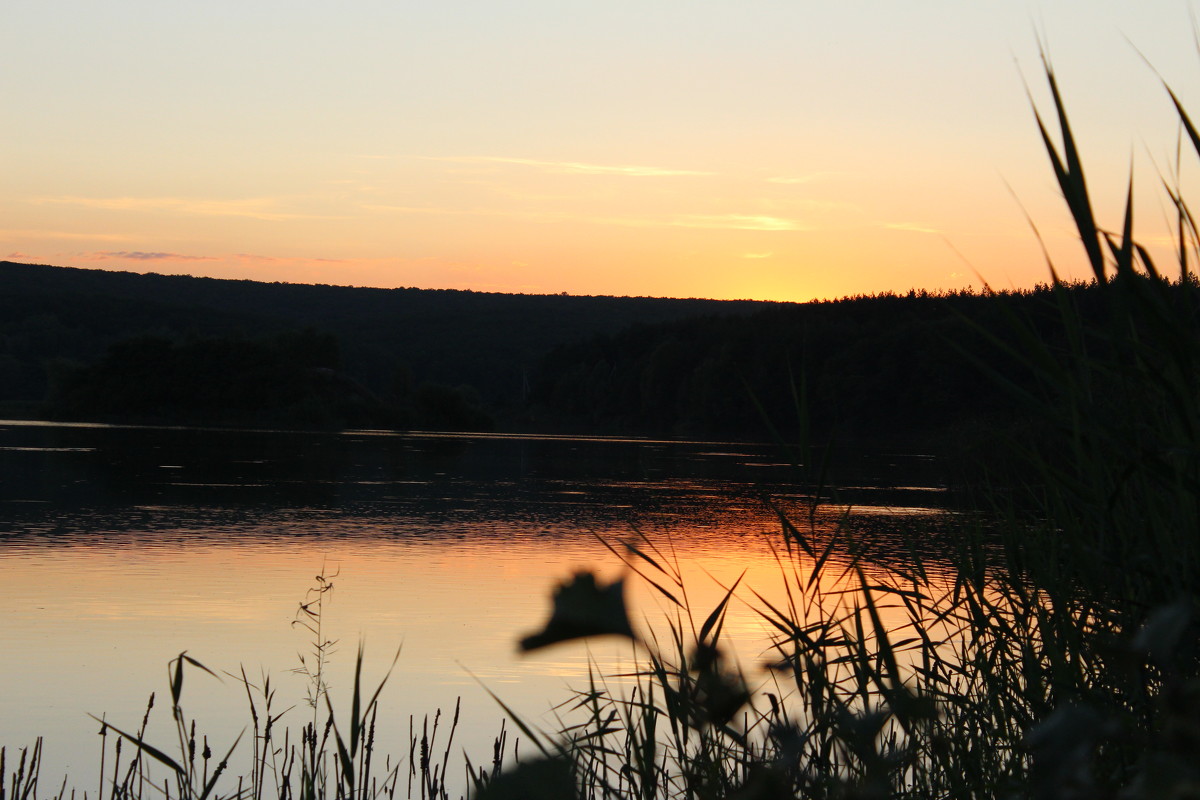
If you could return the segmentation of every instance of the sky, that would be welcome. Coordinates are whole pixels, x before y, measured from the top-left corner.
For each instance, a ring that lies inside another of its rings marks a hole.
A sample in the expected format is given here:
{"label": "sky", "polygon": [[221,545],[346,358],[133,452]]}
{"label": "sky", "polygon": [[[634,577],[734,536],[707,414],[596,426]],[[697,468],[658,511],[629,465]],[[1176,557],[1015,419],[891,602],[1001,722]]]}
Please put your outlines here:
{"label": "sky", "polygon": [[[1192,5],[1184,0],[786,0],[490,0],[346,0],[105,0],[5,0],[0,52],[0,259],[67,266],[303,283],[515,292],[803,301],[891,291],[1028,288],[1050,277],[1037,230],[1060,276],[1089,274],[1035,126],[1032,105],[1051,110],[1038,48],[1044,44],[1065,96],[1102,226],[1119,228],[1130,172],[1135,176],[1137,230],[1160,261],[1173,259],[1164,180],[1174,181],[1178,125],[1162,80],[1200,115],[1200,67]],[[1181,178],[1185,196],[1197,164],[1184,155]]]}

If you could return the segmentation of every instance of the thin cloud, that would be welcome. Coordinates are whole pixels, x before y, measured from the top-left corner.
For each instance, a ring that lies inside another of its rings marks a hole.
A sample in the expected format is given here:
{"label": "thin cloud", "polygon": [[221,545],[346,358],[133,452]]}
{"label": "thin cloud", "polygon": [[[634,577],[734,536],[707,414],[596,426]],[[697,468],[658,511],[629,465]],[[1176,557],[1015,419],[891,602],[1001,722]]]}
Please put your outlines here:
{"label": "thin cloud", "polygon": [[228,200],[201,200],[172,197],[101,197],[57,196],[38,198],[34,202],[38,204],[73,205],[104,210],[133,211],[164,211],[195,215],[243,217],[268,221],[280,221],[300,219],[331,219],[326,216],[283,212],[274,210],[277,200],[270,198],[247,198]]}
{"label": "thin cloud", "polygon": [[125,251],[99,251],[84,255],[92,260],[109,259],[122,259],[140,261],[157,261],[161,260],[182,261],[214,261],[219,259],[213,256],[198,256],[167,252]]}
{"label": "thin cloud", "polygon": [[755,215],[728,214],[726,215],[679,215],[668,218],[624,218],[594,217],[580,218],[585,221],[594,223],[638,227],[678,227],[700,229],[731,230],[745,230],[775,232],[812,230],[810,226],[796,220],[778,217]]}
{"label": "thin cloud", "polygon": [[290,265],[313,264],[334,264],[349,263],[354,260],[349,259],[314,257],[285,257],[246,253],[215,255],[195,255],[163,251],[94,251],[85,253],[73,254],[71,257],[88,260],[118,260],[148,262],[236,262],[258,264],[286,264]]}
{"label": "thin cloud", "polygon": [[230,256],[221,256],[220,260],[236,259],[242,261],[260,263],[323,263],[334,264],[353,263],[363,259],[353,259],[318,257],[285,257],[246,253],[237,253]]}
{"label": "thin cloud", "polygon": [[660,177],[707,176],[715,173],[701,171],[673,169],[649,166],[621,165],[605,165],[581,162],[559,161],[501,157],[443,157],[430,159],[463,163],[489,163],[508,164],[532,167],[559,174],[610,175],[634,177]]}
{"label": "thin cloud", "polygon": [[790,219],[767,216],[729,214],[731,215],[691,215],[678,217],[667,223],[672,226],[694,228],[727,229],[765,231],[797,231],[810,229],[805,224]]}
{"label": "thin cloud", "polygon": [[774,256],[774,252],[764,252],[760,253],[744,253],[741,258],[754,260],[767,259]]}
{"label": "thin cloud", "polygon": [[[357,193],[367,195],[375,195],[385,192],[386,188],[379,185],[375,182],[359,179],[350,179],[332,179],[324,181],[324,185],[333,187],[338,191],[345,193]],[[363,174],[368,174],[365,170]]]}
{"label": "thin cloud", "polygon": [[412,206],[377,204],[361,204],[357,207],[367,211],[392,214],[429,216],[429,215],[456,216],[495,217],[514,219],[520,219],[538,222],[558,222],[569,221],[598,222],[603,221],[587,216],[569,214],[557,211],[534,211],[479,208],[453,208]]}
{"label": "thin cloud", "polygon": [[378,212],[406,214],[441,215],[497,214],[502,212],[483,211],[474,209],[456,209],[436,207],[408,206],[383,204],[361,203],[358,207],[364,210]]}
{"label": "thin cloud", "polygon": [[826,177],[842,174],[837,172],[829,171],[819,171],[803,175],[791,176],[776,176],[765,179],[770,183],[789,185],[806,184],[814,182]]}
{"label": "thin cloud", "polygon": [[449,209],[443,208],[377,205],[362,205],[363,209],[390,213],[428,215],[465,215],[499,217],[522,219],[538,222],[580,222],[588,224],[634,227],[677,227],[703,229],[722,229],[768,231],[794,231],[811,230],[810,226],[793,219],[758,215],[679,215],[667,218],[645,217],[613,217],[566,213],[557,211],[514,211],[498,209]]}
{"label": "thin cloud", "polygon": [[56,239],[63,240],[83,240],[105,242],[121,242],[132,241],[134,237],[125,235],[106,233],[89,233],[34,229],[16,230],[10,229],[8,230],[0,230],[0,240]]}
{"label": "thin cloud", "polygon": [[930,234],[939,234],[943,231],[914,223],[903,222],[905,223],[885,223],[883,227],[890,230],[894,230]]}
{"label": "thin cloud", "polygon": [[856,203],[847,201],[835,200],[821,200],[810,198],[789,200],[789,204],[797,205],[807,210],[824,212],[829,211],[858,211],[861,207]]}

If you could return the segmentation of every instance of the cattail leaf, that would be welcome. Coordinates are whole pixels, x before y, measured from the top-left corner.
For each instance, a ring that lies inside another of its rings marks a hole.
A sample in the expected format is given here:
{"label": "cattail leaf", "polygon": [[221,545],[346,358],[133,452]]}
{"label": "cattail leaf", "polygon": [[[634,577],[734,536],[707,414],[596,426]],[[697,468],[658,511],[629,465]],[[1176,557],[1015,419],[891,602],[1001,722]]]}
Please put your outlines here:
{"label": "cattail leaf", "polygon": [[379,697],[385,685],[389,679],[398,661],[402,651],[403,643],[398,648],[389,667],[384,676],[376,688],[365,708],[365,713],[369,713],[371,709],[376,706]]}
{"label": "cattail leaf", "polygon": [[669,574],[659,563],[631,542],[622,542],[622,544],[630,553],[646,562],[656,569],[664,574]]}
{"label": "cattail leaf", "polygon": [[1164,85],[1178,113],[1181,121],[1197,154],[1200,155],[1200,135],[1177,96],[1171,88],[1164,83]]}
{"label": "cattail leaf", "polygon": [[778,518],[782,527],[785,537],[785,541],[794,541],[809,557],[816,558],[814,550],[808,540],[791,521],[784,510],[775,501],[768,499],[768,505]]}
{"label": "cattail leaf", "polygon": [[187,657],[186,652],[180,654],[180,657],[188,663],[206,672],[216,678],[220,681],[220,677],[214,672],[198,661],[188,655]]}
{"label": "cattail leaf", "polygon": [[682,608],[684,604],[670,591],[653,580],[644,575],[640,576],[655,589],[677,606]]}
{"label": "cattail leaf", "polygon": [[1100,246],[1099,232],[1093,214],[1080,159],[1064,105],[1053,70],[1043,57],[1045,70],[1055,108],[1063,142],[1061,155],[1050,136],[1040,113],[1034,108],[1035,119],[1058,183],[1073,217],[1097,281],[1102,282],[1106,280],[1104,261]]}
{"label": "cattail leaf", "polygon": [[187,771],[170,756],[137,736],[127,733],[96,716],[89,714],[95,721],[100,721],[106,729],[111,729],[123,738],[128,740],[144,752],[165,765],[182,777]]}
{"label": "cattail leaf", "polygon": [[360,640],[356,658],[352,702],[352,707],[350,724],[351,728],[350,736],[351,742],[349,755],[354,756],[357,752],[357,747],[361,732],[360,714],[361,710],[360,705],[361,701],[360,694],[362,668],[364,659],[364,643]]}
{"label": "cattail leaf", "polygon": [[171,690],[173,702],[173,706],[178,707],[182,693],[183,679],[183,653],[172,662],[174,669],[171,684]]}
{"label": "cattail leaf", "polygon": [[708,635],[721,618],[736,588],[744,576],[746,571],[743,572],[728,590],[723,598],[717,606],[710,614],[701,627],[697,640],[703,643],[706,639]]}
{"label": "cattail leaf", "polygon": [[354,786],[354,767],[353,760],[337,725],[332,706],[332,702],[326,693],[325,698],[330,717],[330,724],[333,730],[335,742],[338,750],[338,758],[341,769],[342,780],[345,786]]}
{"label": "cattail leaf", "polygon": [[493,699],[543,755],[550,757],[550,750],[536,731],[531,727],[490,689],[485,685],[474,674],[467,671]]}

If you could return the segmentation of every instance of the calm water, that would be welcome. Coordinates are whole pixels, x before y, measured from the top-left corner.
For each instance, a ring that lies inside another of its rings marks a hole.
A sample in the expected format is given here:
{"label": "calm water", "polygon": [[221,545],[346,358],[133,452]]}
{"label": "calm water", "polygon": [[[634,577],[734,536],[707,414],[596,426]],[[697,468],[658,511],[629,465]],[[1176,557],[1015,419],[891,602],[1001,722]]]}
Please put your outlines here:
{"label": "calm water", "polygon": [[[292,722],[302,723],[306,681],[292,672],[313,638],[290,624],[316,573],[338,574],[324,617],[326,634],[340,641],[332,663],[333,698],[346,700],[357,642],[366,641],[368,679],[381,678],[398,646],[402,654],[384,695],[384,736],[396,754],[407,749],[408,720],[464,701],[460,744],[486,756],[501,716],[484,685],[533,721],[552,728],[551,706],[570,698],[569,685],[580,686],[590,657],[610,669],[629,662],[630,647],[614,641],[564,645],[521,657],[514,642],[542,623],[553,583],[585,567],[616,578],[621,566],[596,537],[617,541],[638,529],[678,554],[701,618],[744,570],[745,582],[768,593],[779,577],[772,549],[780,526],[763,497],[797,509],[805,502],[794,472],[770,446],[620,440],[352,432],[338,434],[80,426],[0,421],[0,594],[4,601],[4,643],[0,656],[0,744],[14,749],[46,737],[45,785],[58,783],[66,772],[80,789],[94,789],[100,752],[94,713],[121,727],[137,728],[150,691],[166,692],[166,663],[184,649],[218,673],[245,671],[254,682],[269,674],[281,708],[295,704]],[[935,463],[920,455],[877,454],[848,459],[840,471],[839,500],[852,505],[854,522],[886,552],[899,531],[936,530],[941,496]],[[240,686],[196,673],[184,685],[184,707],[217,742],[230,740],[249,718]],[[749,670],[763,659],[768,633],[748,607],[738,605],[726,626]],[[637,619],[654,626],[662,611],[651,594],[631,580],[630,600]],[[832,526],[843,508],[823,511]],[[165,726],[150,731],[167,742]],[[155,718],[169,721],[161,702]]]}

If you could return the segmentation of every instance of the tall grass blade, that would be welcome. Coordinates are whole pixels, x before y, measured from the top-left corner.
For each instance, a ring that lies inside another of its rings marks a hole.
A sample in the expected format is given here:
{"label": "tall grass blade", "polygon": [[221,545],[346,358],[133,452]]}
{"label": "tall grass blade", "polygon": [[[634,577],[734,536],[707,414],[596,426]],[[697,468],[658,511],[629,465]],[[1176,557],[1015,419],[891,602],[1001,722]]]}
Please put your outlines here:
{"label": "tall grass blade", "polygon": [[723,618],[727,605],[737,587],[745,575],[745,569],[729,588],[723,598],[704,621],[698,635],[698,641],[703,644],[716,625],[718,632],[713,638],[714,642],[719,635],[719,622]]}
{"label": "tall grass blade", "polygon": [[126,732],[94,715],[89,714],[93,719],[102,723],[106,729],[110,729],[133,744],[141,750],[169,768],[181,777],[188,773],[174,758],[135,735]]}
{"label": "tall grass blade", "polygon": [[1080,159],[1054,72],[1043,56],[1044,66],[1055,108],[1064,151],[1060,154],[1051,137],[1040,113],[1035,107],[1034,112],[1037,125],[1061,190],[1074,219],[1096,280],[1102,283],[1107,279],[1104,261],[1099,242],[1099,230],[1095,221]]}

